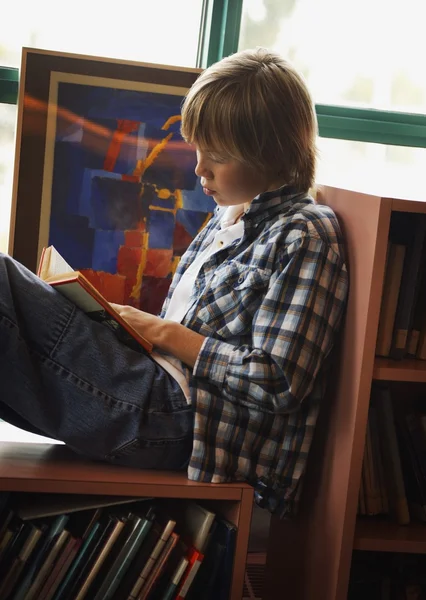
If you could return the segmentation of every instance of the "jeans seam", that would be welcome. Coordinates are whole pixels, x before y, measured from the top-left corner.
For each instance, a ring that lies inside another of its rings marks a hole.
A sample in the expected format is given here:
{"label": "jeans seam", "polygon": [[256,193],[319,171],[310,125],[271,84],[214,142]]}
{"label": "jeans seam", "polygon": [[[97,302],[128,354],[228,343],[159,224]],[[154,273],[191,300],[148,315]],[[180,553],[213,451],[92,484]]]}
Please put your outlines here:
{"label": "jeans seam", "polygon": [[62,331],[58,338],[58,339],[51,352],[50,355],[51,357],[56,351],[56,350],[61,342],[63,341],[64,337],[67,332],[70,325],[72,319],[77,309],[75,305],[71,307],[71,311],[68,319],[65,325],[62,329]]}

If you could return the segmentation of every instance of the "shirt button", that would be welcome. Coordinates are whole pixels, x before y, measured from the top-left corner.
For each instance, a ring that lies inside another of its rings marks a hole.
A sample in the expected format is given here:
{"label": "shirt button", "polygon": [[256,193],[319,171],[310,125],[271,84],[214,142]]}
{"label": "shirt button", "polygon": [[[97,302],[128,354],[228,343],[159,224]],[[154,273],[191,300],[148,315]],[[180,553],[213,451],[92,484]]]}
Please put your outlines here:
{"label": "shirt button", "polygon": [[220,241],[219,244],[221,246],[223,246],[224,242],[222,241]]}
{"label": "shirt button", "polygon": [[244,282],[244,278],[242,274],[238,279],[238,283],[241,284]]}

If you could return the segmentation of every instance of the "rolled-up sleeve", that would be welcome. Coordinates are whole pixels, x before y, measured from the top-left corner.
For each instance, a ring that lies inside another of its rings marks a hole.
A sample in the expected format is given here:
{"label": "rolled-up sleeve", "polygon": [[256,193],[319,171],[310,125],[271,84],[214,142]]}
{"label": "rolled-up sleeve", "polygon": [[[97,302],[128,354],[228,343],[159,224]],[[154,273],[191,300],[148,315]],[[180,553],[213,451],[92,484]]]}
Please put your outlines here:
{"label": "rolled-up sleeve", "polygon": [[236,348],[228,343],[209,336],[204,342],[193,370],[193,377],[204,378],[220,389],[221,396],[231,402],[266,412],[289,413],[297,409],[312,390],[315,380],[332,348],[344,312],[348,289],[348,274],[342,257],[323,239],[305,233],[282,252],[276,261],[276,268],[268,288],[252,321],[252,344]]}

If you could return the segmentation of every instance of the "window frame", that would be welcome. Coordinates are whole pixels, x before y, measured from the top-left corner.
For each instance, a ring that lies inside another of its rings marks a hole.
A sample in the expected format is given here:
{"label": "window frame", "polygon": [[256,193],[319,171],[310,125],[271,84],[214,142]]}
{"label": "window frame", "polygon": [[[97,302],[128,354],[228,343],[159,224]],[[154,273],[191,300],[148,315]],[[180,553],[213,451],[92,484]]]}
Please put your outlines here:
{"label": "window frame", "polygon": [[[316,109],[320,137],[403,146],[426,148],[426,114],[397,112],[332,105],[316,104]],[[204,0],[202,13],[196,66],[203,68],[238,50],[243,0]],[[0,67],[0,104],[17,104],[19,79],[19,68]]]}

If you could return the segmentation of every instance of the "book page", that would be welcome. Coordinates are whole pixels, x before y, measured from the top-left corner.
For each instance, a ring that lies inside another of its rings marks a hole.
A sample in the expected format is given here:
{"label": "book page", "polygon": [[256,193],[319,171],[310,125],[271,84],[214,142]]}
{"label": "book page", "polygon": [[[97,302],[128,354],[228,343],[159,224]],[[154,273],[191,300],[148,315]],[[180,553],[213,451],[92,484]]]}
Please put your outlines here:
{"label": "book page", "polygon": [[61,275],[72,273],[74,270],[53,246],[50,246],[44,250],[41,260],[39,271],[39,275],[41,279],[46,280]]}

